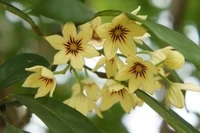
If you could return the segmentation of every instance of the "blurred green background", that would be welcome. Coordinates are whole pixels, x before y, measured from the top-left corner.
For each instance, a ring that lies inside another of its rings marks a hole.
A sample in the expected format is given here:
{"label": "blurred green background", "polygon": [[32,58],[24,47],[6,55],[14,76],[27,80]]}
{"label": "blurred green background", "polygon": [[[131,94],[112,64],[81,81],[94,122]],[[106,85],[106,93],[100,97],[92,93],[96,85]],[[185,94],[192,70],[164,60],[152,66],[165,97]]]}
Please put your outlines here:
{"label": "blurred green background", "polygon": [[[200,18],[199,16],[200,12],[199,8],[200,4],[200,0],[94,0],[86,0],[85,4],[91,8],[94,12],[113,9],[118,10],[131,12],[139,6],[141,6],[141,11],[137,14],[144,15],[148,15],[148,19],[160,23],[186,35],[198,45],[199,45]],[[42,37],[37,35],[24,20],[8,12],[1,9],[0,12],[0,64],[17,54],[24,53],[36,53],[46,58],[50,62],[52,62],[55,51]],[[125,115],[119,104],[115,104],[110,110],[103,112],[104,118],[103,120],[91,114],[91,120],[105,133],[142,133],[146,131],[158,133],[173,133],[174,131],[169,128],[155,112],[146,105],[143,107],[136,107],[136,109],[132,111],[130,115]],[[33,121],[30,113],[27,113],[26,109],[10,108],[9,113],[9,118],[16,127],[24,127],[29,131],[33,130],[33,128],[38,128],[37,132],[48,132],[44,126],[32,127],[27,125],[31,120],[32,126],[38,122]],[[62,23],[42,16],[38,17],[31,16],[44,34],[45,35],[56,34],[60,34]],[[59,83],[54,97],[62,101],[69,97],[72,84],[76,82],[73,77],[64,78],[67,79]],[[185,67],[178,72],[180,75],[184,69],[189,69],[190,73],[185,76],[181,75],[183,80],[191,80],[186,77],[194,78],[199,85],[198,79],[200,74],[191,64],[187,63],[187,67]],[[27,12],[31,4],[31,1],[19,0],[7,0],[18,8]],[[199,126],[199,121],[198,117],[199,111],[193,109],[185,118],[192,124],[197,127]],[[156,49],[165,46],[166,44],[159,40],[153,35],[150,39],[145,40],[147,44]],[[20,91],[22,81],[0,92],[0,99],[11,91],[16,90]],[[164,92],[158,92],[155,97],[162,101]],[[0,117],[0,133],[5,125],[4,124]],[[104,22],[110,21],[113,18],[107,17],[109,18],[103,17]],[[65,76],[57,78],[61,79]],[[99,81],[99,85],[103,82]],[[133,130],[134,128],[139,130]]]}

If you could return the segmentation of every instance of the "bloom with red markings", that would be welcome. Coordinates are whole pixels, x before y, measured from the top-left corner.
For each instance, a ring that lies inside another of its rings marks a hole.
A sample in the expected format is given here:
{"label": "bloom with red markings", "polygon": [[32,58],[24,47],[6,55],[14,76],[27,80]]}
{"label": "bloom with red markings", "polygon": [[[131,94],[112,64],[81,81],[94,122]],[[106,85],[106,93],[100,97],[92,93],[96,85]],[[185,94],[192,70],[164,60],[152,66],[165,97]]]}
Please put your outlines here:
{"label": "bloom with red markings", "polygon": [[42,97],[46,95],[50,92],[50,94],[51,98],[55,89],[56,83],[56,82],[55,78],[52,72],[48,69],[42,66],[35,66],[33,67],[24,69],[27,71],[34,72],[33,74],[29,75],[22,86],[25,87],[36,88],[40,87],[39,88],[35,96],[35,98]]}
{"label": "bloom with red markings", "polygon": [[154,78],[154,74],[157,74],[158,72],[158,70],[151,62],[147,61],[143,61],[143,59],[139,57],[133,56],[129,56],[126,61],[128,64],[121,67],[118,72],[116,76],[115,77],[116,80],[120,81],[129,80],[129,88],[131,92],[133,92],[139,88],[146,91],[147,92],[151,94],[153,93],[155,85]]}
{"label": "bloom with red markings", "polygon": [[75,25],[72,23],[66,23],[63,28],[62,32],[64,37],[57,35],[53,35],[45,37],[45,38],[55,49],[60,50],[54,57],[54,59],[53,64],[57,64],[55,65],[61,64],[65,64],[69,61],[73,68],[78,69],[82,69],[85,61],[84,62],[84,57],[89,58],[91,58],[100,55],[96,49],[92,46],[87,44],[90,40],[92,36],[92,30],[90,28],[82,30],[77,34]]}

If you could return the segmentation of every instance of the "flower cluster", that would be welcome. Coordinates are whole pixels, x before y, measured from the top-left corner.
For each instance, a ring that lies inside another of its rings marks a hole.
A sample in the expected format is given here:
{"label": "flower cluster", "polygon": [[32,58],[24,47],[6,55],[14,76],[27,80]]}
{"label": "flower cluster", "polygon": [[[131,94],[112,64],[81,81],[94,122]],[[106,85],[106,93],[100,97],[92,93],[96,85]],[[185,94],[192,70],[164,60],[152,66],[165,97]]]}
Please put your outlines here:
{"label": "flower cluster", "polygon": [[[25,69],[28,71],[33,72],[26,80],[23,85],[23,87],[39,88],[35,98],[46,96],[50,91],[50,96],[52,96],[56,86],[55,74],[65,74],[67,70],[72,70],[77,80],[77,83],[73,85],[71,97],[63,102],[65,104],[79,111],[84,115],[95,110],[98,116],[102,118],[101,112],[111,108],[114,104],[119,102],[126,113],[129,113],[135,106],[141,106],[143,102],[135,93],[138,89],[147,92],[145,93],[153,94],[155,89],[166,88],[166,95],[165,99],[166,107],[169,107],[170,104],[180,108],[184,107],[184,97],[181,90],[187,90],[200,91],[200,87],[193,84],[189,84],[175,83],[166,78],[169,74],[165,73],[165,68],[175,70],[181,68],[184,63],[184,56],[172,47],[167,47],[154,51],[148,51],[144,49],[143,51],[137,51],[137,44],[143,45],[142,39],[150,36],[146,29],[138,22],[128,18],[125,13],[122,13],[113,19],[111,23],[107,23],[101,24],[101,18],[99,17],[94,18],[91,22],[81,25],[77,28],[73,23],[67,23],[63,26],[62,33],[63,36],[57,35],[46,36],[45,39],[50,43],[52,47],[59,51],[54,56],[52,65],[68,64],[63,71],[52,71],[42,66],[36,66]],[[105,68],[104,76],[107,80],[103,88],[99,88],[99,87],[92,78],[88,75],[87,70],[99,74],[97,70],[102,67]],[[94,58],[98,56],[102,56],[96,64],[94,68],[85,65],[85,58]],[[139,7],[131,13],[141,19],[146,19],[146,15],[136,15],[141,8]],[[85,68],[86,78],[82,79],[78,75],[77,70],[81,70]],[[150,55],[150,60],[144,59],[138,54],[146,54]],[[101,103],[99,107],[96,105],[96,101],[101,98]],[[161,83],[161,81],[165,81],[166,87]]]}

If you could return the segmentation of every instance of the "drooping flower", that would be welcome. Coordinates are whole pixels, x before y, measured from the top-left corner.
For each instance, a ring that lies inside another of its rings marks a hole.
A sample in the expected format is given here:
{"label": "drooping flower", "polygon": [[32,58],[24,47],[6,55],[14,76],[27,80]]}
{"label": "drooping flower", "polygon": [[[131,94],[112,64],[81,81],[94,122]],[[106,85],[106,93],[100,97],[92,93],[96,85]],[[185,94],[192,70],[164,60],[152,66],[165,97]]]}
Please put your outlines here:
{"label": "drooping flower", "polygon": [[137,105],[137,99],[135,95],[130,93],[128,88],[125,86],[121,84],[116,82],[116,81],[109,79],[108,79],[102,91],[100,96],[103,96],[102,99],[100,107],[100,110],[104,111],[110,108],[114,104],[118,102],[120,102],[121,105],[125,112],[128,113],[132,110],[131,109]]}
{"label": "drooping flower", "polygon": [[91,22],[92,23],[86,23],[80,26],[81,29],[85,29],[90,28],[92,29],[92,37],[90,41],[87,43],[90,44],[100,47],[98,46],[103,46],[104,39],[103,41],[103,39],[99,37],[98,33],[96,32],[97,26],[98,28],[101,24],[101,18],[99,17],[94,18]]}
{"label": "drooping flower", "polygon": [[[87,97],[95,101],[96,101],[98,97],[97,97],[100,91],[100,89],[98,85],[92,80],[89,78],[85,78],[87,79],[81,80],[82,86],[84,90],[83,91],[85,90],[86,94]],[[73,85],[72,88],[72,94],[73,96],[84,92],[81,92],[81,88],[79,83],[77,83]]]}
{"label": "drooping flower", "polygon": [[97,28],[97,32],[100,38],[105,39],[106,39],[103,46],[105,55],[108,59],[110,59],[114,57],[118,49],[120,50],[120,52],[126,56],[131,55],[135,55],[136,53],[136,47],[132,37],[136,37],[143,36],[146,32],[146,30],[141,26],[132,21],[130,24],[130,21],[127,16],[123,13],[122,14],[116,17],[112,20],[112,23],[106,23]]}
{"label": "drooping flower", "polygon": [[35,96],[35,98],[46,96],[50,91],[50,96],[51,98],[55,89],[56,83],[56,82],[55,78],[52,72],[48,69],[42,66],[35,66],[33,67],[24,69],[27,71],[33,72],[35,73],[30,74],[25,81],[22,86],[24,87],[37,88],[38,88],[38,90]]}
{"label": "drooping flower", "polygon": [[89,58],[91,58],[99,55],[98,51],[92,46],[91,45],[87,45],[88,42],[91,38],[92,34],[92,30],[90,29],[86,29],[82,30],[77,34],[75,25],[72,23],[66,23],[63,28],[62,32],[64,37],[57,35],[53,35],[45,37],[45,38],[55,49],[60,50],[54,57],[54,59],[53,64],[57,64],[55,65],[62,64],[66,64],[70,59],[70,63],[74,69],[82,69],[84,64],[84,57]]}
{"label": "drooping flower", "polygon": [[119,57],[116,56],[110,59],[108,59],[105,57],[101,58],[93,69],[92,72],[93,70],[93,72],[97,70],[105,64],[105,66],[107,78],[109,78],[113,76],[115,76],[116,73],[118,69],[122,67],[123,63],[119,58]]}
{"label": "drooping flower", "polygon": [[100,118],[104,118],[103,117],[99,109],[93,100],[92,100],[86,96],[82,93],[79,93],[75,95],[72,95],[72,97],[64,101],[64,105],[65,104],[75,109],[80,112],[84,115],[87,116],[88,113],[91,112],[92,112],[93,108],[96,112],[97,114]]}
{"label": "drooping flower", "polygon": [[128,64],[124,66],[122,66],[115,77],[116,80],[120,81],[129,80],[129,86],[130,92],[133,92],[139,88],[151,94],[152,94],[155,88],[154,75],[158,73],[158,70],[151,62],[147,61],[143,61],[143,59],[139,57],[129,56],[126,61]]}
{"label": "drooping flower", "polygon": [[200,91],[200,87],[194,84],[188,83],[184,84],[178,83],[174,83],[170,81],[169,81],[167,85],[168,85],[167,87],[165,100],[165,104],[168,109],[170,104],[171,104],[176,107],[179,108],[183,108],[184,106],[184,97],[181,91],[182,90],[198,91]]}

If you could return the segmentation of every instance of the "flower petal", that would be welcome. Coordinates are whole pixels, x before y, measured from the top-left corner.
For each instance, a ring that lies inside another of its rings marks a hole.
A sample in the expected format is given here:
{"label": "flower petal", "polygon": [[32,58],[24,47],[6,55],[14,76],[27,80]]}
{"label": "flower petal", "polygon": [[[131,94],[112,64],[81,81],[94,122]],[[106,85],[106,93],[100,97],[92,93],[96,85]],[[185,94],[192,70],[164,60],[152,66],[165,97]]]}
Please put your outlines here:
{"label": "flower petal", "polygon": [[131,21],[130,23],[126,25],[126,28],[130,30],[129,35],[133,37],[137,37],[142,36],[146,33],[146,29],[143,27],[139,25],[134,22]]}
{"label": "flower petal", "polygon": [[52,35],[50,36],[46,36],[45,39],[50,43],[52,47],[58,50],[64,50],[65,49],[64,45],[66,42],[66,41],[62,36],[56,35]]}
{"label": "flower petal", "polygon": [[132,56],[136,55],[136,47],[134,41],[131,39],[126,39],[126,43],[124,44],[125,43],[121,43],[119,46],[118,44],[120,52],[126,56],[132,55]]}
{"label": "flower petal", "polygon": [[98,61],[96,65],[92,70],[93,72],[97,71],[100,67],[104,65],[106,61],[106,57],[101,58],[99,61]]}
{"label": "flower petal", "polygon": [[101,55],[99,53],[93,46],[89,45],[83,45],[82,48],[83,46],[83,51],[78,52],[81,53],[79,54],[85,56],[83,57],[90,58],[95,57]]}
{"label": "flower petal", "polygon": [[35,88],[39,87],[42,83],[42,82],[43,81],[39,80],[40,76],[40,74],[36,73],[32,73],[34,74],[29,75],[23,84],[22,87],[28,87]]}
{"label": "flower petal", "polygon": [[109,31],[111,27],[111,23],[106,23],[104,24],[103,24],[96,29],[96,33],[98,34],[100,38],[104,39],[109,37],[110,35],[109,36]]}
{"label": "flower petal", "polygon": [[65,40],[69,40],[70,36],[72,37],[76,37],[77,33],[76,28],[74,24],[75,23],[70,22],[69,23],[65,23],[65,25],[63,27],[62,33],[65,39]]}
{"label": "flower petal", "polygon": [[82,69],[85,62],[84,63],[84,58],[82,56],[78,55],[74,56],[71,56],[71,59],[70,59],[72,67],[76,69]]}
{"label": "flower petal", "polygon": [[38,66],[34,66],[29,68],[25,68],[26,72],[27,71],[39,73],[41,73],[43,66],[42,66],[36,65]]}
{"label": "flower petal", "polygon": [[46,96],[53,88],[54,90],[55,85],[53,84],[48,84],[47,87],[45,83],[43,83],[38,89],[37,94],[36,92],[35,98]]}
{"label": "flower petal", "polygon": [[139,12],[141,8],[141,6],[138,6],[136,9],[131,12],[131,14],[136,15],[137,15],[138,11]]}
{"label": "flower petal", "polygon": [[140,86],[141,84],[140,80],[134,79],[136,78],[131,78],[129,81],[129,86],[128,84],[129,88],[131,94],[132,93],[136,91]]}
{"label": "flower petal", "polygon": [[117,47],[115,44],[113,44],[111,40],[106,40],[104,44],[104,50],[105,56],[106,56],[108,60],[114,57],[116,54],[118,48]]}
{"label": "flower petal", "polygon": [[196,84],[187,83],[183,84],[179,83],[173,83],[172,87],[175,89],[187,90],[194,91],[200,91],[200,86],[194,85]]}
{"label": "flower petal", "polygon": [[180,89],[176,89],[171,88],[167,89],[168,93],[168,98],[170,103],[176,107],[179,108],[183,108],[184,106],[184,97]]}
{"label": "flower petal", "polygon": [[115,77],[116,80],[121,81],[127,80],[131,78],[132,76],[133,75],[129,72],[130,66],[128,65],[124,65],[126,66],[122,66],[119,70]]}
{"label": "flower petal", "polygon": [[112,60],[107,60],[106,67],[106,74],[108,78],[113,77],[111,76],[115,76],[115,74],[117,71],[117,67],[115,58],[110,59]]}
{"label": "flower petal", "polygon": [[101,23],[101,17],[97,17],[93,19],[92,22],[92,27],[95,28],[101,25],[102,21]]}
{"label": "flower petal", "polygon": [[127,93],[123,96],[125,97],[120,97],[120,103],[122,107],[126,113],[130,113],[131,110],[133,106],[133,105],[132,101],[133,102],[132,98],[130,94]]}
{"label": "flower petal", "polygon": [[111,108],[113,104],[117,102],[117,97],[118,99],[117,95],[111,95],[111,93],[107,92],[106,92],[103,97],[101,101],[100,110],[104,111],[110,108],[110,106]]}
{"label": "flower petal", "polygon": [[55,65],[62,64],[66,64],[70,58],[71,54],[65,54],[67,53],[63,50],[61,51],[60,51],[55,54],[53,64]]}
{"label": "flower petal", "polygon": [[53,72],[48,69],[44,67],[42,69],[41,75],[46,78],[53,79],[54,77],[53,73],[51,73]]}
{"label": "flower petal", "polygon": [[126,26],[129,20],[127,16],[123,13],[117,16],[112,20],[112,24],[113,26],[122,25],[124,26],[125,24]]}
{"label": "flower petal", "polygon": [[93,29],[91,27],[87,27],[89,28],[86,28],[82,30],[78,33],[77,38],[78,39],[83,40],[81,41],[82,45],[84,45],[89,42],[92,37]]}

